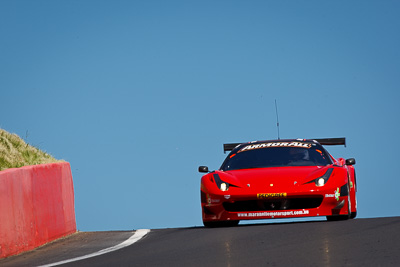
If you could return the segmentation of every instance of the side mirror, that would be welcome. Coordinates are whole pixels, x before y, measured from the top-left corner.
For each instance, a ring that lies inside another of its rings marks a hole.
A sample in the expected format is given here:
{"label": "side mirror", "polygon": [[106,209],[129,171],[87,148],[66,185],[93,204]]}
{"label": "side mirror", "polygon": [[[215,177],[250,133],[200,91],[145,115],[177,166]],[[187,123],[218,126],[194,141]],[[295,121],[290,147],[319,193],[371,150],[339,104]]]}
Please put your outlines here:
{"label": "side mirror", "polygon": [[209,171],[207,166],[199,166],[198,171],[202,173],[208,173]]}
{"label": "side mirror", "polygon": [[353,158],[348,158],[350,159],[346,159],[346,165],[352,165],[356,164],[356,160]]}

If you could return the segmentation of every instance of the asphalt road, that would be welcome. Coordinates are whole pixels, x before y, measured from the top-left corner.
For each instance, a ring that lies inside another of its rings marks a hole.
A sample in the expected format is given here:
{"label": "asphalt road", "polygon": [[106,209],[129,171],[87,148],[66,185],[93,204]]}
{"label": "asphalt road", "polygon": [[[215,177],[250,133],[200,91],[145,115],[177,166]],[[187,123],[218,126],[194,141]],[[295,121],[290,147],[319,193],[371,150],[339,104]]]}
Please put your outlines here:
{"label": "asphalt road", "polygon": [[[299,222],[293,223],[272,223],[245,225],[229,228],[205,228],[201,227],[153,230],[140,241],[130,246],[114,252],[83,260],[66,264],[61,266],[214,266],[400,266],[400,217],[358,219],[332,222],[322,221]],[[36,250],[21,255],[0,260],[0,266],[35,266],[58,261],[90,253],[116,244],[123,241],[131,236],[133,232],[99,232],[97,233],[79,233],[63,240],[52,243]]]}

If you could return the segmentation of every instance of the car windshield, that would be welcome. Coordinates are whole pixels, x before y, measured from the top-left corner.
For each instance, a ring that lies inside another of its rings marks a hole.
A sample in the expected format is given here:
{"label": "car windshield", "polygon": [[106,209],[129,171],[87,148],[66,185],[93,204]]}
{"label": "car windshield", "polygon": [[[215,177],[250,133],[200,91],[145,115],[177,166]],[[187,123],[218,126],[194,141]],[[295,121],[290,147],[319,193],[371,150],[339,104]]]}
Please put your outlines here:
{"label": "car windshield", "polygon": [[314,144],[310,147],[261,147],[257,147],[257,149],[250,149],[246,150],[242,149],[232,151],[225,160],[221,167],[223,171],[243,169],[256,168],[278,167],[295,166],[325,166],[333,163],[330,157],[324,149],[318,145]]}

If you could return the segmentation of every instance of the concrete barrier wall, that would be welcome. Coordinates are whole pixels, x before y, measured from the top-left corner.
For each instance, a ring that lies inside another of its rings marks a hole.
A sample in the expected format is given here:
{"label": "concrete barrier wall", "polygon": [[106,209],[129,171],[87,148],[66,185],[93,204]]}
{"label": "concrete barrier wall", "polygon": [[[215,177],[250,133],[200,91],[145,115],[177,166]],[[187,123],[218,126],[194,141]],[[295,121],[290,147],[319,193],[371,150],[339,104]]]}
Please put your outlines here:
{"label": "concrete barrier wall", "polygon": [[0,258],[2,258],[35,248],[46,243],[69,234],[76,232],[76,225],[74,205],[74,194],[72,176],[69,163],[59,163],[45,164],[5,170],[0,172]]}

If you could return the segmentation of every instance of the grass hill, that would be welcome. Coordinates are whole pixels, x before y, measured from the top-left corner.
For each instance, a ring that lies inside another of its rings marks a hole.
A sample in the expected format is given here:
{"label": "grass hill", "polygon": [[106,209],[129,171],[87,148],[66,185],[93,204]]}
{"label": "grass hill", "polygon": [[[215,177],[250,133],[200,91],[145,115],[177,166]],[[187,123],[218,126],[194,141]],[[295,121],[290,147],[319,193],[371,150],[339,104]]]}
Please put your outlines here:
{"label": "grass hill", "polygon": [[28,144],[16,134],[12,134],[0,128],[0,171],[10,168],[16,168],[24,166],[42,164],[48,163],[61,162],[60,160],[57,160],[47,153],[42,151],[35,147]]}

